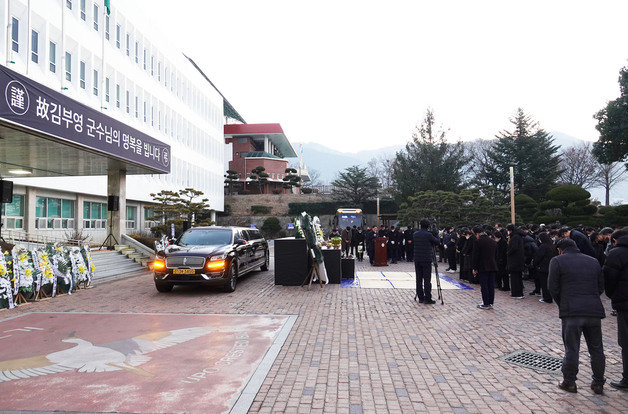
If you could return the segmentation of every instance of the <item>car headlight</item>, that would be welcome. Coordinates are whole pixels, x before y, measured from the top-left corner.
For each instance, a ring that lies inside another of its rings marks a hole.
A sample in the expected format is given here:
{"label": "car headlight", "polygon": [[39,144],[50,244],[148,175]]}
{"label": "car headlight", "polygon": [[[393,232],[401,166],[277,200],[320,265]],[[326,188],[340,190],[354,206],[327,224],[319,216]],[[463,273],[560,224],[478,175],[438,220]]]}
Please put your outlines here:
{"label": "car headlight", "polygon": [[218,255],[214,255],[210,256],[209,260],[210,262],[215,261],[223,260],[227,257],[227,253],[225,253]]}

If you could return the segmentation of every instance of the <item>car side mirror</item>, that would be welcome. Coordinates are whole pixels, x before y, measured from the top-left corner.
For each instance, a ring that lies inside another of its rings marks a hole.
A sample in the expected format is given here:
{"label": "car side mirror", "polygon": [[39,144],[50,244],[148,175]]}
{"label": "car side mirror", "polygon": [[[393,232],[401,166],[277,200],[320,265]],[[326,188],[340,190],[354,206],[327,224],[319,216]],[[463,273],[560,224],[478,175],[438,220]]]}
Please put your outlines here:
{"label": "car side mirror", "polygon": [[238,239],[240,238],[236,239],[235,240],[235,244],[239,246],[245,245],[247,244],[246,240],[242,239]]}

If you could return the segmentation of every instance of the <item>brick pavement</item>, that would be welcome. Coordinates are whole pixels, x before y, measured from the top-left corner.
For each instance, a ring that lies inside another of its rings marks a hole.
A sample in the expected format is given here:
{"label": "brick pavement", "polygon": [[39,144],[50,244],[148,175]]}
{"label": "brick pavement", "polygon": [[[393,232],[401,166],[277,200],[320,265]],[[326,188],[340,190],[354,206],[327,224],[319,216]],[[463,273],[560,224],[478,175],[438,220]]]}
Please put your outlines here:
{"label": "brick pavement", "polygon": [[[149,275],[103,283],[91,289],[23,306],[11,311],[0,311],[0,318],[36,311],[149,312],[209,314],[267,314],[298,315],[297,321],[249,410],[256,413],[297,412],[309,413],[426,412],[478,413],[493,412],[594,412],[617,413],[628,411],[628,395],[607,386],[604,396],[595,396],[588,387],[591,374],[586,350],[582,351],[578,395],[563,393],[556,386],[561,376],[538,372],[502,362],[497,358],[519,348],[562,357],[562,345],[556,305],[541,304],[533,296],[519,301],[509,298],[507,293],[496,291],[495,310],[483,311],[475,308],[480,299],[479,290],[448,290],[444,292],[445,305],[420,305],[412,300],[413,292],[408,290],[342,288],[337,284],[307,291],[298,287],[274,286],[272,268],[267,272],[255,272],[240,282],[235,293],[226,294],[217,289],[181,287],[168,294],[158,294]],[[604,344],[607,357],[607,379],[619,379],[621,370],[614,317],[608,316],[603,322]],[[402,271],[412,271],[412,264],[402,263],[387,268]],[[357,269],[365,271],[369,264],[360,264]],[[610,302],[605,299],[604,304],[610,315]],[[526,292],[531,291],[531,283],[526,281]]]}

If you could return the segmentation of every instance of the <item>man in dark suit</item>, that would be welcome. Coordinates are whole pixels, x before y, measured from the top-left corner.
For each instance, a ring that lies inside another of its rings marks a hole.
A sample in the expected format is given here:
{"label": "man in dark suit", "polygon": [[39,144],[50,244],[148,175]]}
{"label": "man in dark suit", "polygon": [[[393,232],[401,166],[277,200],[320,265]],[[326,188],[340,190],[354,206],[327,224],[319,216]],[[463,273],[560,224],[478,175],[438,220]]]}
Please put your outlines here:
{"label": "man in dark suit", "polygon": [[496,256],[496,260],[498,268],[496,279],[496,287],[502,291],[510,291],[510,286],[508,273],[507,268],[507,253],[508,245],[506,238],[501,230],[496,230],[493,235],[494,238],[497,244]]}
{"label": "man in dark suit", "polygon": [[569,229],[568,227],[564,227],[559,230],[559,237],[572,239],[576,244],[581,253],[588,255],[592,257],[596,257],[595,252],[591,243],[590,239],[581,232],[574,229]]}
{"label": "man in dark suit", "polygon": [[372,230],[367,231],[365,238],[367,253],[369,257],[369,261],[371,265],[374,265],[374,259],[375,257],[374,252],[375,248],[374,245],[374,241],[377,236],[378,232],[378,228],[377,226],[373,226]]}
{"label": "man in dark suit", "polygon": [[413,241],[413,234],[414,232],[411,226],[408,226],[406,230],[404,232],[404,236],[406,259],[407,262],[413,262],[414,260],[413,249],[412,239]]}
{"label": "man in dark suit", "polygon": [[509,236],[509,240],[507,252],[507,269],[510,275],[511,291],[511,296],[516,299],[523,299],[524,297],[522,275],[525,263],[523,237],[523,232],[512,224],[508,224],[507,229]]}
{"label": "man in dark suit", "polygon": [[479,280],[483,302],[477,305],[479,309],[493,309],[495,289],[495,276],[498,269],[496,259],[496,255],[497,243],[491,237],[491,230],[475,227],[474,232],[477,236],[472,253],[472,265],[473,273]]}
{"label": "man in dark suit", "polygon": [[602,394],[603,390],[605,366],[605,358],[603,347],[601,325],[601,319],[605,317],[605,312],[600,297],[604,290],[604,281],[601,267],[596,259],[580,252],[574,241],[570,239],[561,239],[557,244],[559,255],[551,259],[549,265],[548,288],[553,298],[559,306],[559,316],[562,321],[562,334],[565,351],[562,367],[563,379],[559,386],[562,390],[573,393],[577,392],[576,382],[579,362],[580,339],[583,333],[585,338],[591,359],[591,367],[593,374],[593,381],[590,388],[597,394]]}
{"label": "man in dark suit", "polygon": [[438,245],[439,239],[429,232],[428,229],[430,224],[428,220],[424,219],[420,221],[420,229],[413,234],[414,257],[416,280],[416,294],[415,299],[419,298],[419,303],[432,304],[436,303],[431,296],[431,269],[434,258],[434,246]]}

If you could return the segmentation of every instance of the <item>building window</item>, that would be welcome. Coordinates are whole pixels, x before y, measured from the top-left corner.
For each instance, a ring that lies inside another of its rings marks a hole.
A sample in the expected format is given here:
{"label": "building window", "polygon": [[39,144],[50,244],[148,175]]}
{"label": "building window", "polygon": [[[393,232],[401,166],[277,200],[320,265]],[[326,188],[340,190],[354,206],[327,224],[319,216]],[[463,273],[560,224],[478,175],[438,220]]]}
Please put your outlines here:
{"label": "building window", "polygon": [[19,21],[16,17],[12,17],[11,40],[12,46],[12,50],[17,53],[19,52]]}
{"label": "building window", "polygon": [[93,70],[93,94],[96,96],[98,96],[98,72],[97,70]]}
{"label": "building window", "polygon": [[105,79],[105,101],[108,102],[110,101],[110,93],[109,95],[110,87],[110,80],[107,76]]}
{"label": "building window", "polygon": [[80,3],[80,16],[82,20],[86,21],[86,0],[81,0]]}
{"label": "building window", "polygon": [[105,36],[106,40],[109,40],[110,38],[110,19],[109,15],[105,15]]}
{"label": "building window", "polygon": [[143,120],[145,124],[147,121],[147,103],[148,102],[144,101],[143,106]]}
{"label": "building window", "polygon": [[157,75],[158,81],[161,81],[161,62],[158,62],[157,69]]}
{"label": "building window", "polygon": [[69,52],[65,52],[65,74],[66,80],[71,82],[71,55]]}
{"label": "building window", "polygon": [[98,31],[99,29],[99,9],[97,5],[95,3],[93,6],[93,24],[94,30]]}
{"label": "building window", "polygon": [[80,74],[79,72],[80,78],[80,86],[82,89],[86,89],[86,65],[84,61],[80,61]]}
{"label": "building window", "polygon": [[136,220],[137,216],[136,211],[137,211],[137,207],[133,206],[127,206],[126,217],[126,229],[135,229],[136,227]]}
{"label": "building window", "polygon": [[154,107],[151,106],[151,126],[154,126]]}
{"label": "building window", "polygon": [[143,54],[143,69],[146,70],[147,68],[147,49],[144,49]]}
{"label": "building window", "polygon": [[36,202],[36,228],[61,229],[74,228],[74,201],[56,198],[37,197]]}
{"label": "building window", "polygon": [[32,30],[31,35],[31,58],[34,63],[38,63],[38,34],[39,33],[34,30]]}
{"label": "building window", "polygon": [[121,45],[121,27],[118,23],[118,25],[116,25],[116,47],[120,49]]}
{"label": "building window", "polygon": [[151,56],[151,65],[150,63],[151,71],[151,76],[154,76],[154,56]]}
{"label": "building window", "polygon": [[54,42],[50,42],[49,45],[49,68],[51,72],[55,73],[56,71],[56,45]]}
{"label": "building window", "polygon": [[13,229],[22,229],[24,226],[24,195],[14,194],[12,203],[1,204],[2,216],[2,223],[4,228]]}
{"label": "building window", "polygon": [[135,63],[139,63],[139,44],[136,40],[135,45]]}
{"label": "building window", "polygon": [[72,0],[66,0],[66,5],[68,9],[72,10]]}
{"label": "building window", "polygon": [[130,56],[130,34],[127,33],[126,36],[126,55],[129,56]]}
{"label": "building window", "polygon": [[105,229],[107,220],[107,205],[103,203],[91,202],[84,201],[83,206],[83,227],[93,229]]}
{"label": "building window", "polygon": [[130,92],[128,89],[126,92],[126,113],[129,114],[130,112]]}
{"label": "building window", "polygon": [[120,108],[120,85],[118,84],[116,84],[116,107],[119,108]]}
{"label": "building window", "polygon": [[138,118],[139,118],[139,100],[137,96],[135,98],[135,117]]}
{"label": "building window", "polygon": [[164,74],[164,84],[167,88],[168,84],[168,67],[165,67]]}

